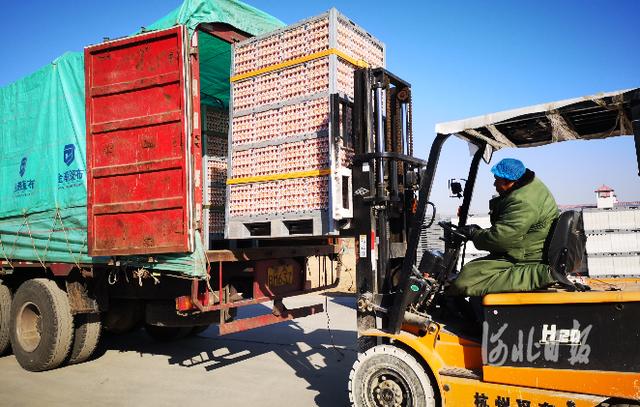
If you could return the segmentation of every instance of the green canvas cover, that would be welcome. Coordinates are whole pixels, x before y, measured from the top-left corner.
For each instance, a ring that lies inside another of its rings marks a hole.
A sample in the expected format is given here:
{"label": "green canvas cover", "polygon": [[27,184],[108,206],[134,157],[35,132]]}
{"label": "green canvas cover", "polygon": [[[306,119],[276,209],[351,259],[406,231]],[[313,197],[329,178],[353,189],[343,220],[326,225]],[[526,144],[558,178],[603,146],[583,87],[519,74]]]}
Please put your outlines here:
{"label": "green canvas cover", "polygon": [[[106,263],[106,258],[92,258],[87,255],[87,211],[84,61],[82,53],[66,53],[50,64],[30,75],[0,89],[0,194],[0,258],[4,270],[12,270],[12,263],[21,260],[39,263],[60,262],[79,264]],[[163,18],[146,27],[145,31],[169,28],[177,24],[184,24],[192,35],[200,23],[223,22],[256,36],[284,26],[281,21],[263,12],[236,0],[186,0],[182,5]],[[230,45],[208,35],[202,35],[201,54],[202,93],[228,102],[230,63]],[[128,257],[122,261],[133,266],[174,272],[185,275],[202,277],[206,272],[205,250],[198,237],[195,253],[157,256],[152,264],[145,256]]]}
{"label": "green canvas cover", "polygon": [[[231,48],[230,44],[202,31],[199,35],[200,70],[200,82],[201,102],[216,105],[215,100],[210,100],[213,98],[220,100],[228,107],[230,92],[230,80]],[[209,63],[210,60],[215,60],[215,63]]]}

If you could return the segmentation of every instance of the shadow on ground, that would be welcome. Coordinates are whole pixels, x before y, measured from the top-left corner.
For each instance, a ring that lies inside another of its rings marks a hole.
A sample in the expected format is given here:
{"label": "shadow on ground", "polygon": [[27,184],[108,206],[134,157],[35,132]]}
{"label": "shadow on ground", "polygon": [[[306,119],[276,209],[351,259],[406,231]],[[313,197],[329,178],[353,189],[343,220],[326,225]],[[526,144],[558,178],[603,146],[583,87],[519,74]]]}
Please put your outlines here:
{"label": "shadow on ground", "polygon": [[[306,381],[309,390],[319,392],[315,398],[316,406],[332,406],[348,405],[347,386],[349,371],[357,356],[356,345],[356,331],[333,329],[331,318],[338,312],[338,307],[355,308],[355,299],[351,296],[327,294],[327,304],[330,309],[329,316],[321,314],[312,317],[323,322],[305,323],[295,320],[225,336],[219,336],[217,326],[212,326],[202,333],[172,342],[157,342],[147,335],[142,329],[126,335],[115,335],[105,334],[96,355],[98,357],[111,350],[153,355],[164,355],[168,357],[168,363],[186,368],[197,368],[209,372],[231,365],[241,363],[264,354],[273,352],[293,369],[298,377]],[[270,308],[264,305],[249,306],[239,310],[238,318],[245,318],[270,312]]]}

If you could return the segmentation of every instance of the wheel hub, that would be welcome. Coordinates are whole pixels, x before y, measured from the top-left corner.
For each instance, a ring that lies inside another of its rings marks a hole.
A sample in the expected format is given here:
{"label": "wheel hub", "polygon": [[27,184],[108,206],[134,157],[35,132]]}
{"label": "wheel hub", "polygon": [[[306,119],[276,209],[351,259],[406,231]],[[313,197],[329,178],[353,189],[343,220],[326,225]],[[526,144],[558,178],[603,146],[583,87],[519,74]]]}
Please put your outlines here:
{"label": "wheel hub", "polygon": [[379,406],[386,407],[399,407],[403,405],[404,398],[402,388],[395,377],[391,377],[382,375],[374,389],[375,398]]}
{"label": "wheel hub", "polygon": [[16,320],[16,328],[18,341],[19,341],[22,348],[27,352],[33,352],[38,346],[40,344],[42,327],[41,322],[41,314],[37,305],[31,302],[27,302],[21,307]]}

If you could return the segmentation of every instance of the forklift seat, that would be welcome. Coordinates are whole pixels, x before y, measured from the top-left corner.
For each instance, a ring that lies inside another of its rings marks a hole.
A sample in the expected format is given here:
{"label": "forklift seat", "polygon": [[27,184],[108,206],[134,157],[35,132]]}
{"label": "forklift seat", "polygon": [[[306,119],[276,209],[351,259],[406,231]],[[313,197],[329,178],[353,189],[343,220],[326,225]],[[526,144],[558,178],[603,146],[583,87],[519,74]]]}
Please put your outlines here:
{"label": "forklift seat", "polygon": [[551,269],[552,276],[562,285],[569,289],[582,291],[583,286],[577,285],[567,279],[567,275],[574,272],[581,266],[585,251],[586,237],[584,230],[582,211],[570,210],[562,213],[552,226],[551,231],[547,240],[547,259]]}

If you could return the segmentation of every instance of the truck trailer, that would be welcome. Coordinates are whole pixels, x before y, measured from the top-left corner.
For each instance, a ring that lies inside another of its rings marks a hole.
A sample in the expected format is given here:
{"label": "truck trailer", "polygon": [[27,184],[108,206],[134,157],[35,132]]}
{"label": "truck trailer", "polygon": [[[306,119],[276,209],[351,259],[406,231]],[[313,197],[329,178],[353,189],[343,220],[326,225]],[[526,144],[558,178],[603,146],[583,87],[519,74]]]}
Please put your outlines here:
{"label": "truck trailer", "polygon": [[[340,236],[350,225],[351,199],[347,118],[355,68],[370,65],[358,44],[375,47],[379,65],[384,63],[384,46],[335,10],[289,27],[273,17],[240,2],[207,0],[194,4],[188,1],[166,16],[133,35],[86,47],[83,53],[67,53],[40,70],[0,90],[2,199],[0,206],[0,354],[12,350],[19,364],[27,370],[41,371],[88,360],[98,343],[101,331],[126,332],[142,325],[153,338],[166,339],[203,331],[209,324],[217,323],[222,335],[321,312],[322,304],[287,310],[282,298],[337,286],[342,267],[341,255],[349,250],[349,240]],[[235,320],[238,307],[273,301],[271,314]],[[294,156],[266,168],[260,160],[267,154],[277,161],[285,151]],[[254,133],[266,134],[265,124],[281,126],[272,139],[256,139]],[[243,119],[253,137],[248,144],[239,145]],[[293,110],[299,121],[283,125]],[[288,100],[281,88],[292,92]]]}

